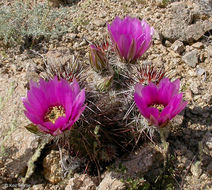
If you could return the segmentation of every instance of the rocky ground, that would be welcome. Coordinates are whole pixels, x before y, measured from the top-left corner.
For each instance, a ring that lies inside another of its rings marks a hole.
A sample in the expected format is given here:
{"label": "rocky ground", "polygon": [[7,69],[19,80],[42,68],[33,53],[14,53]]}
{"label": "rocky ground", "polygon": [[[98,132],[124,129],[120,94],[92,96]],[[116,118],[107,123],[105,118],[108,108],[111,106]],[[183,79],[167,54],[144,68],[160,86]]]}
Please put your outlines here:
{"label": "rocky ground", "polygon": [[[166,1],[124,0],[84,0],[68,5],[68,18],[74,26],[60,38],[40,42],[39,46],[25,49],[20,46],[9,48],[0,45],[0,163],[0,189],[19,189],[23,188],[30,189],[76,189],[87,190],[92,189],[104,190],[109,189],[113,190],[124,189],[187,189],[191,190],[206,189],[212,189],[211,177],[212,173],[212,4],[210,0],[170,2]],[[78,56],[79,61],[88,65],[88,41],[96,41],[107,33],[106,24],[111,23],[115,16],[123,17],[127,15],[139,18],[144,18],[156,29],[152,46],[140,60],[144,63],[151,62],[158,65],[164,65],[168,76],[173,80],[177,78],[181,79],[181,90],[184,94],[184,99],[190,103],[182,114],[176,117],[172,123],[176,126],[176,130],[170,133],[168,140],[170,147],[170,154],[166,173],[162,177],[161,173],[163,161],[160,153],[154,147],[155,142],[147,142],[126,157],[116,160],[101,176],[101,182],[94,176],[90,176],[86,174],[74,174],[64,179],[61,174],[59,151],[53,149],[42,159],[42,163],[35,163],[42,166],[42,171],[37,171],[39,167],[30,176],[23,185],[23,179],[26,175],[28,161],[39,147],[40,138],[29,132],[23,127],[30,123],[23,113],[24,109],[20,98],[26,96],[28,79],[37,78],[36,68],[44,64],[44,60],[62,62],[72,59],[72,55]],[[50,7],[55,10],[61,8]],[[40,0],[36,3],[44,2]]]}

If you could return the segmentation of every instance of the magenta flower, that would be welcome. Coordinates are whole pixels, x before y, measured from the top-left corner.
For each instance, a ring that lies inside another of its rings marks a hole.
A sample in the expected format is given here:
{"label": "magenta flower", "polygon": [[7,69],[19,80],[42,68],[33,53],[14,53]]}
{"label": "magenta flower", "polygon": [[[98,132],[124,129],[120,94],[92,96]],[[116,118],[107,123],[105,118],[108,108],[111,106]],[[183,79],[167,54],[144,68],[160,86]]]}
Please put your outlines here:
{"label": "magenta flower", "polygon": [[187,103],[187,102],[183,101],[183,94],[178,92],[179,90],[180,85],[180,81],[178,80],[172,82],[167,78],[163,78],[158,85],[157,85],[153,83],[148,84],[150,85],[144,86],[138,83],[136,84],[135,89],[134,99],[137,106],[140,112],[149,122],[157,127],[163,127],[173,118],[178,114],[186,107]]}
{"label": "magenta flower", "polygon": [[140,20],[136,18],[132,18],[128,16],[129,17],[126,17],[122,20],[118,17],[117,16],[110,26],[108,23],[108,30],[113,44],[119,55],[121,59],[123,59],[128,63],[134,63],[139,57],[145,53],[150,46],[151,45],[152,37],[154,30],[154,29],[147,24],[145,20],[140,21]]}
{"label": "magenta flower", "polygon": [[42,79],[40,79],[39,84],[31,81],[30,85],[30,89],[27,94],[27,98],[22,99],[24,105],[26,109],[24,113],[29,120],[37,126],[38,126],[40,130],[46,133],[53,135],[57,135],[61,133],[66,130],[69,130],[78,119],[85,108],[84,101],[85,103],[85,91],[84,89],[80,91],[80,88],[75,78],[71,84],[63,79],[58,80],[57,76],[55,78],[49,81],[45,81]]}

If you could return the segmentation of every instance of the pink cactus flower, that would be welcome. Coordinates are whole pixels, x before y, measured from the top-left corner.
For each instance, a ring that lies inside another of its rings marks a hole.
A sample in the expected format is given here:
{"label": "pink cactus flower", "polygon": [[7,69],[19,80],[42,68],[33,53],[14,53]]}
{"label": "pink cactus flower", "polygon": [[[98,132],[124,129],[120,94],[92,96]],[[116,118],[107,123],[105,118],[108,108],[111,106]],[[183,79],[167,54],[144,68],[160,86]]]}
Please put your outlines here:
{"label": "pink cactus flower", "polygon": [[151,44],[152,38],[154,32],[153,28],[149,26],[145,20],[140,21],[139,19],[126,16],[123,20],[118,17],[116,17],[112,24],[108,24],[108,30],[113,44],[115,49],[116,49],[121,59],[126,61],[128,63],[134,63],[141,56],[147,51]]}
{"label": "pink cactus flower", "polygon": [[71,84],[63,79],[58,80],[56,76],[54,79],[47,81],[40,79],[39,83],[33,82],[31,81],[30,85],[30,89],[27,93],[27,97],[22,99],[24,105],[26,109],[24,113],[29,120],[34,124],[39,127],[40,130],[46,133],[50,134],[54,136],[60,134],[65,130],[69,130],[78,119],[85,108],[84,101],[85,103],[85,89],[81,90],[75,78]]}
{"label": "pink cactus flower", "polygon": [[187,102],[183,101],[183,94],[179,93],[180,81],[178,80],[172,82],[167,78],[163,78],[158,85],[151,83],[146,86],[144,86],[139,83],[136,84],[135,89],[134,99],[137,106],[141,114],[148,120],[150,124],[160,128],[165,127],[168,122],[178,114],[186,107],[187,103]]}

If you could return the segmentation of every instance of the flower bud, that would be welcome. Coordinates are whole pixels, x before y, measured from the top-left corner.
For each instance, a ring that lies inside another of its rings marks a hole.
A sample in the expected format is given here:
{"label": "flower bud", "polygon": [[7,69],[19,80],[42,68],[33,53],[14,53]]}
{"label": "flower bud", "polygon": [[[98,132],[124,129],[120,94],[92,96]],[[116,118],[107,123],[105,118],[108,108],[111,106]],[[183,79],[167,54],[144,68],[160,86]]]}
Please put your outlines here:
{"label": "flower bud", "polygon": [[90,45],[89,59],[91,66],[96,72],[100,72],[107,68],[107,60],[105,52],[100,48],[98,48],[98,47],[94,45]]}

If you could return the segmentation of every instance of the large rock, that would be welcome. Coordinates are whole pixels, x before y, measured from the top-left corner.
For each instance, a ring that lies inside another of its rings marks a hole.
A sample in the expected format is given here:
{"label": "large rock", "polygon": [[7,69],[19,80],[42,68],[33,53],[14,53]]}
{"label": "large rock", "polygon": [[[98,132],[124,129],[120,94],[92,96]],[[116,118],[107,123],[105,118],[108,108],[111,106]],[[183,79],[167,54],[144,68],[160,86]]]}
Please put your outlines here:
{"label": "large rock", "polygon": [[171,48],[177,53],[180,54],[185,50],[185,46],[184,45],[181,41],[177,40],[172,44]]}
{"label": "large rock", "polygon": [[153,168],[157,168],[157,164],[159,164],[163,161],[163,157],[161,153],[152,146],[150,145],[146,145],[144,146],[135,152],[133,152],[127,157],[122,161],[123,166],[126,167],[127,172],[128,176],[132,177],[136,177],[140,176],[140,177],[144,175],[148,172],[152,170]]}
{"label": "large rock", "polygon": [[78,175],[80,174],[75,174],[73,178],[72,178],[68,181],[68,185],[66,186],[65,190],[96,190],[96,185],[93,179],[87,175],[86,174]]}
{"label": "large rock", "polygon": [[202,37],[203,37],[204,34],[209,31],[212,30],[212,22],[211,22],[207,20],[203,21],[204,20],[200,20],[195,23],[190,25],[187,25],[189,26],[185,29],[184,33],[185,31],[185,37],[184,41],[186,41],[190,43],[191,42],[197,41],[198,40]]}
{"label": "large rock", "polygon": [[106,172],[104,175],[104,177],[97,189],[98,190],[109,190],[107,189],[114,190],[125,190],[126,188],[125,184],[118,179],[112,175],[112,172]]}
{"label": "large rock", "polygon": [[60,162],[60,156],[59,151],[55,151],[53,150],[44,158],[43,162],[44,174],[45,179],[49,181],[50,183],[55,184],[56,184],[62,180],[62,174],[63,174]]}
{"label": "large rock", "polygon": [[70,55],[70,50],[67,48],[59,48],[56,50],[49,50],[46,55],[47,63],[50,64],[63,65],[67,63],[67,62],[71,62],[73,58],[74,57]]}
{"label": "large rock", "polygon": [[162,36],[170,41],[180,40],[181,41],[191,43],[198,40],[207,32],[211,30],[212,30],[212,22],[207,19],[206,20],[202,20],[198,18],[200,14],[197,10],[193,11],[194,7],[192,7],[193,9],[188,8],[186,2],[176,2],[171,4],[169,9],[167,9],[166,16],[167,17],[159,22],[158,23]]}
{"label": "large rock", "polygon": [[208,165],[207,170],[208,174],[211,175],[212,175],[212,162]]}
{"label": "large rock", "polygon": [[197,49],[203,49],[204,48],[204,44],[201,42],[197,42],[192,45],[192,46]]}
{"label": "large rock", "polygon": [[197,50],[192,50],[194,51],[187,52],[182,58],[185,62],[187,64],[192,67],[196,67],[196,65],[198,62],[198,54]]}
{"label": "large rock", "polygon": [[24,82],[22,74],[17,74],[15,77],[7,78],[9,76],[0,74],[0,90],[1,94],[0,97],[2,98],[0,102],[0,121],[1,125],[0,130],[0,164],[0,175],[4,183],[8,183],[20,180],[25,174],[27,167],[28,161],[34,153],[38,145],[38,138],[33,134],[28,131],[23,127],[29,123],[28,119],[25,116],[23,110],[24,110],[21,98],[22,97],[26,96],[26,91],[24,87]]}
{"label": "large rock", "polygon": [[209,58],[212,57],[212,45],[211,45],[207,47],[208,56]]}
{"label": "large rock", "polygon": [[3,178],[3,182],[11,183],[12,181],[21,180],[21,178],[25,176],[26,171],[28,163],[28,162],[32,156],[36,149],[38,144],[36,140],[34,135],[24,129],[20,128],[21,129],[16,129],[10,136],[6,136],[9,138],[5,140],[7,141],[3,141],[3,143],[7,143],[2,146],[3,147],[4,146],[3,150],[4,152],[3,156],[0,159],[1,160],[2,159],[3,164],[0,168],[0,174]]}

